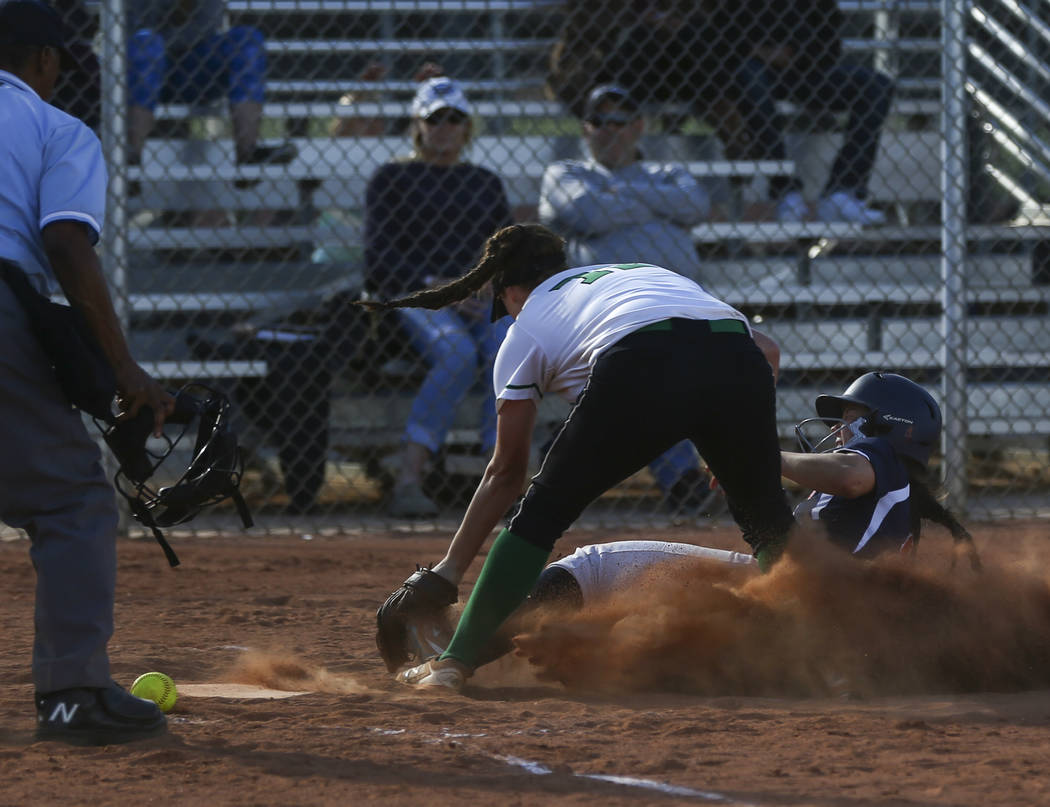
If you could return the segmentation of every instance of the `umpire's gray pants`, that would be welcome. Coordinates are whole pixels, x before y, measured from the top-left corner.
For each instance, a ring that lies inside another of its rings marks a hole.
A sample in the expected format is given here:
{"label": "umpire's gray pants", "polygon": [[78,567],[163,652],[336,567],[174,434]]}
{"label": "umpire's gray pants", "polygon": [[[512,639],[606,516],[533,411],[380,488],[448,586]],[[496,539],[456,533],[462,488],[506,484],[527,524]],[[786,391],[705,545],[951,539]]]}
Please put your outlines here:
{"label": "umpire's gray pants", "polygon": [[31,539],[30,555],[37,575],[32,679],[38,693],[82,686],[105,686],[111,681],[106,646],[112,633],[116,561],[115,543],[117,520],[114,491],[104,475],[97,446],[89,436],[80,415],[66,401],[16,299],[5,282],[0,279],[0,520],[25,530]]}

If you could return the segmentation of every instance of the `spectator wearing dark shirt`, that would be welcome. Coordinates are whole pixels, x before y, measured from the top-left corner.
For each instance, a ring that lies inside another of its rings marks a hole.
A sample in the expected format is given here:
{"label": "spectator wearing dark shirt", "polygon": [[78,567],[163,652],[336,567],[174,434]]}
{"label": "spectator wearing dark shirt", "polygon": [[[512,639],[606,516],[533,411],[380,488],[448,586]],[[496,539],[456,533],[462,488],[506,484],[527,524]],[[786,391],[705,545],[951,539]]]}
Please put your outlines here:
{"label": "spectator wearing dark shirt", "polygon": [[135,0],[129,7],[129,29],[131,33],[129,48],[129,145],[131,162],[139,163],[146,138],[154,125],[154,109],[159,102],[193,104],[215,100],[225,91],[229,100],[237,163],[244,164],[287,163],[297,153],[291,144],[264,146],[258,144],[263,108],[266,66],[266,54],[263,36],[257,28],[242,25],[223,30],[224,0]]}
{"label": "spectator wearing dark shirt", "polygon": [[[807,106],[849,113],[844,139],[816,208],[817,218],[824,221],[843,221],[863,225],[885,224],[885,215],[864,202],[877,153],[879,136],[888,114],[894,89],[891,77],[842,58],[842,14],[835,0],[751,0],[741,7],[730,35],[739,44],[732,84],[734,100],[752,140],[749,154],[753,159],[786,160],[783,130],[774,103],[784,98]],[[778,202],[778,219],[785,222],[804,220],[810,213],[799,180],[787,176],[770,182],[770,196]]]}
{"label": "spectator wearing dark shirt", "polygon": [[584,118],[587,98],[595,87],[609,83],[626,88],[637,101],[655,111],[664,103],[676,107],[668,119],[673,122],[691,114],[709,122],[723,142],[727,158],[740,159],[746,147],[730,84],[737,47],[733,22],[738,8],[722,0],[569,0],[565,5],[564,20],[550,57],[547,92],[563,101],[576,117]]}
{"label": "spectator wearing dark shirt", "polygon": [[94,52],[91,43],[98,30],[98,19],[88,12],[82,0],[54,0],[52,5],[61,17],[66,28],[71,65],[59,78],[51,103],[58,108],[77,118],[97,132],[101,122],[101,72],[98,57]]}
{"label": "spectator wearing dark shirt", "polygon": [[[461,159],[472,134],[471,106],[456,81],[443,77],[425,81],[412,103],[412,136],[415,149],[410,159],[385,164],[372,176],[366,192],[365,231],[366,292],[378,298],[396,297],[443,280],[456,278],[475,262],[486,239],[512,219],[501,179],[490,171]],[[469,300],[457,307],[443,310],[397,309],[397,313],[414,346],[428,366],[428,373],[414,401],[405,430],[403,461],[390,504],[390,514],[407,517],[432,516],[438,509],[421,488],[427,460],[442,447],[460,401],[480,377],[490,377],[492,364],[510,321],[489,323],[488,307],[480,300]],[[493,393],[489,387],[482,414],[481,447],[488,452],[495,444],[496,407]]]}

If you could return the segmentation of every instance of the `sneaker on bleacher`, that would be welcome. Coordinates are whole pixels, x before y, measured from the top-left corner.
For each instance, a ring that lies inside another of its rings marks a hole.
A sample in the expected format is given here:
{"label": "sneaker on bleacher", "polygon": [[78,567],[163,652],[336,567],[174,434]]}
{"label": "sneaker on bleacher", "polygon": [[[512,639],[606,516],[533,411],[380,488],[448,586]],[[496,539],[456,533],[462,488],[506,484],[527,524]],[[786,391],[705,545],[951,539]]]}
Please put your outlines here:
{"label": "sneaker on bleacher", "polygon": [[885,224],[887,220],[885,213],[870,207],[862,200],[854,194],[847,191],[837,191],[821,199],[817,206],[817,218],[824,223],[842,222],[866,226],[879,226]]}
{"label": "sneaker on bleacher", "polygon": [[426,495],[420,485],[416,484],[397,485],[393,490],[387,508],[388,514],[395,517],[410,518],[418,518],[431,517],[438,514],[439,509],[435,502]]}
{"label": "sneaker on bleacher", "polygon": [[286,142],[276,145],[255,145],[247,155],[239,156],[237,162],[242,165],[275,165],[286,164],[295,159],[298,154],[298,150],[294,144]]}
{"label": "sneaker on bleacher", "polygon": [[809,217],[809,207],[801,193],[797,191],[789,191],[783,195],[777,205],[777,221],[782,224],[801,223]]}

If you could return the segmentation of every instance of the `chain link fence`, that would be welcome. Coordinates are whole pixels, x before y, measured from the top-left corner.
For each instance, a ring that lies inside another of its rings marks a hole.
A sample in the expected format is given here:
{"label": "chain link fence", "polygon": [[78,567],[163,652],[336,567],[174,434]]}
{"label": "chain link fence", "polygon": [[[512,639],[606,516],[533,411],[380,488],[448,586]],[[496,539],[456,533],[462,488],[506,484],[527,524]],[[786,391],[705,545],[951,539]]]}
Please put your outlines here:
{"label": "chain link fence", "polygon": [[[264,527],[353,529],[364,524],[434,522],[407,489],[436,504],[440,519],[454,521],[484,469],[493,436],[489,368],[501,331],[468,309],[443,320],[368,314],[351,303],[363,295],[392,295],[468,269],[486,235],[509,221],[542,221],[562,233],[579,263],[645,261],[676,268],[737,307],[780,344],[779,419],[785,448],[819,392],[837,392],[871,368],[901,372],[930,387],[944,407],[946,426],[940,469],[953,505],[975,517],[1045,513],[1050,425],[1050,220],[1046,213],[1050,167],[1050,5],[1045,0],[740,2],[483,0],[104,0],[95,4],[64,0],[63,11],[79,32],[78,70],[66,76],[55,101],[96,128],[103,140],[112,177],[104,259],[138,359],[173,387],[192,380],[222,389],[236,401],[248,460],[244,491]],[[590,509],[592,522],[657,526],[675,518],[700,519],[715,503],[675,482],[698,482],[696,455],[681,451],[626,481]],[[544,401],[534,447],[537,464],[569,405]],[[453,78],[466,99],[436,82],[435,75]],[[605,83],[623,89],[591,99],[592,88]],[[436,93],[412,106],[426,81]]]}

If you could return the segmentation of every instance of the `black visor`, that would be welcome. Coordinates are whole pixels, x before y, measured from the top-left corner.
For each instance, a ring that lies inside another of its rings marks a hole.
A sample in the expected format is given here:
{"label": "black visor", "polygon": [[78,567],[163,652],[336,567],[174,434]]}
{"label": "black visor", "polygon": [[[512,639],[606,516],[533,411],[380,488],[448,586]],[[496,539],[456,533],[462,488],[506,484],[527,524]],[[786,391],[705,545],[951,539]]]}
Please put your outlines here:
{"label": "black visor", "polygon": [[67,48],[67,44],[70,38],[66,26],[55,9],[41,0],[1,0],[0,5],[0,45],[34,45],[44,47],[52,47],[59,51],[63,68],[68,69],[76,65]]}

